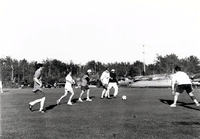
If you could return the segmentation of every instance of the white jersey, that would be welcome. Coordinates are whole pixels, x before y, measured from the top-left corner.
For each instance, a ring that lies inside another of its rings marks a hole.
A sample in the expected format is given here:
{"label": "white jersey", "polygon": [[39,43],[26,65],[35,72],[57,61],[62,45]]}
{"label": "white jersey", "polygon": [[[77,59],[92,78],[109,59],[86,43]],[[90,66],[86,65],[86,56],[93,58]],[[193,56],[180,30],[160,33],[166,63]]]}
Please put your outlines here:
{"label": "white jersey", "polygon": [[183,84],[192,84],[191,81],[191,80],[188,75],[184,72],[180,71],[176,72],[172,77],[172,84],[182,85]]}
{"label": "white jersey", "polygon": [[109,83],[110,75],[109,70],[108,72],[107,70],[103,72],[100,78],[100,79],[103,85],[104,84],[108,84]]}
{"label": "white jersey", "polygon": [[74,85],[74,81],[70,75],[67,75],[65,79],[66,79],[65,88],[65,89],[70,90],[71,90],[72,86],[73,83]]}

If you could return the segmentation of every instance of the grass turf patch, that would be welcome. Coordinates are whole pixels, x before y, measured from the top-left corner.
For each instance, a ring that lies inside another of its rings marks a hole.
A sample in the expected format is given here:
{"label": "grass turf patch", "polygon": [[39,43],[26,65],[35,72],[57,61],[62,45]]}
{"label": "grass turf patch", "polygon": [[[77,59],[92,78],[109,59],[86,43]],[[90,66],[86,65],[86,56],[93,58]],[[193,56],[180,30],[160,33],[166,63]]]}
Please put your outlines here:
{"label": "grass turf patch", "polygon": [[[91,102],[86,102],[84,98],[84,103],[77,102],[80,93],[80,89],[74,89],[75,93],[73,99],[74,105],[72,106],[67,105],[69,95],[61,101],[61,105],[56,105],[56,101],[64,92],[64,88],[60,89],[45,89],[46,99],[45,106],[47,110],[47,113],[42,114],[38,112],[39,104],[38,104],[33,107],[34,111],[32,113],[28,108],[28,103],[36,98],[30,89],[25,89],[11,90],[1,95],[1,138],[17,138],[21,139],[39,138],[50,138],[54,139],[65,138],[79,139],[80,138],[97,139],[114,138],[118,139],[127,138],[163,139],[174,138],[184,138],[191,139],[200,137],[199,128],[200,130],[200,107],[196,107],[189,97],[185,93],[180,96],[178,105],[175,109],[168,106],[174,101],[170,89],[140,88],[119,88],[119,96],[115,99],[100,99],[102,88],[91,88],[90,95],[93,101]],[[198,100],[200,100],[200,90],[196,89],[195,94]],[[121,98],[122,94],[127,96],[127,100],[123,101]],[[82,98],[86,97],[85,93]],[[111,94],[114,92],[111,89]]]}

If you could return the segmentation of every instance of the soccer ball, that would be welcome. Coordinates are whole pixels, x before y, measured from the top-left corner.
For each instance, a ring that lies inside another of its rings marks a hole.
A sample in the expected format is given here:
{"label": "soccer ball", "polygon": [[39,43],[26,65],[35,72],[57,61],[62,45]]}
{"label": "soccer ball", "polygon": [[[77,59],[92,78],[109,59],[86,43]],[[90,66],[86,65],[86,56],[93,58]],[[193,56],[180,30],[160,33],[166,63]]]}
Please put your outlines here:
{"label": "soccer ball", "polygon": [[127,98],[124,94],[122,97],[122,100],[126,100]]}

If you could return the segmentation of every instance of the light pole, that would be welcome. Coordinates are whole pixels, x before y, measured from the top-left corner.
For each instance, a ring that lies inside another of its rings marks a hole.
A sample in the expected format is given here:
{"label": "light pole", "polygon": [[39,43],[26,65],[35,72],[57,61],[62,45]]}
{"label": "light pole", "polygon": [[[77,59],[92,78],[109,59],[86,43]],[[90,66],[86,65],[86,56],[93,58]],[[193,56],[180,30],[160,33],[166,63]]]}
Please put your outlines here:
{"label": "light pole", "polygon": [[144,44],[143,47],[143,74],[144,76],[146,72],[145,63],[145,55]]}
{"label": "light pole", "polygon": [[0,93],[3,93],[2,87],[3,89],[2,80],[2,60],[0,58]]}

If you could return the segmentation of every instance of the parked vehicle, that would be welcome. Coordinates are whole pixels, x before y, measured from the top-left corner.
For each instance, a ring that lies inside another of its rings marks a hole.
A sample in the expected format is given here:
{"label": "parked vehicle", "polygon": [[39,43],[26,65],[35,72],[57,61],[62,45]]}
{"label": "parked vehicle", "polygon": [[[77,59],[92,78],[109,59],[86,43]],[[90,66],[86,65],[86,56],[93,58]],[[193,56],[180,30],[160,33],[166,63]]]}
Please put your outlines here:
{"label": "parked vehicle", "polygon": [[65,85],[65,83],[57,83],[57,87],[59,88],[63,88]]}
{"label": "parked vehicle", "polygon": [[192,84],[196,87],[200,86],[200,74],[196,74],[191,77],[192,81]]}
{"label": "parked vehicle", "polygon": [[44,89],[45,88],[49,88],[49,89],[53,86],[51,84],[45,83],[47,84],[43,84]]}
{"label": "parked vehicle", "polygon": [[128,86],[133,83],[133,79],[130,79],[126,77],[122,77],[118,79],[118,84],[121,86]]}

